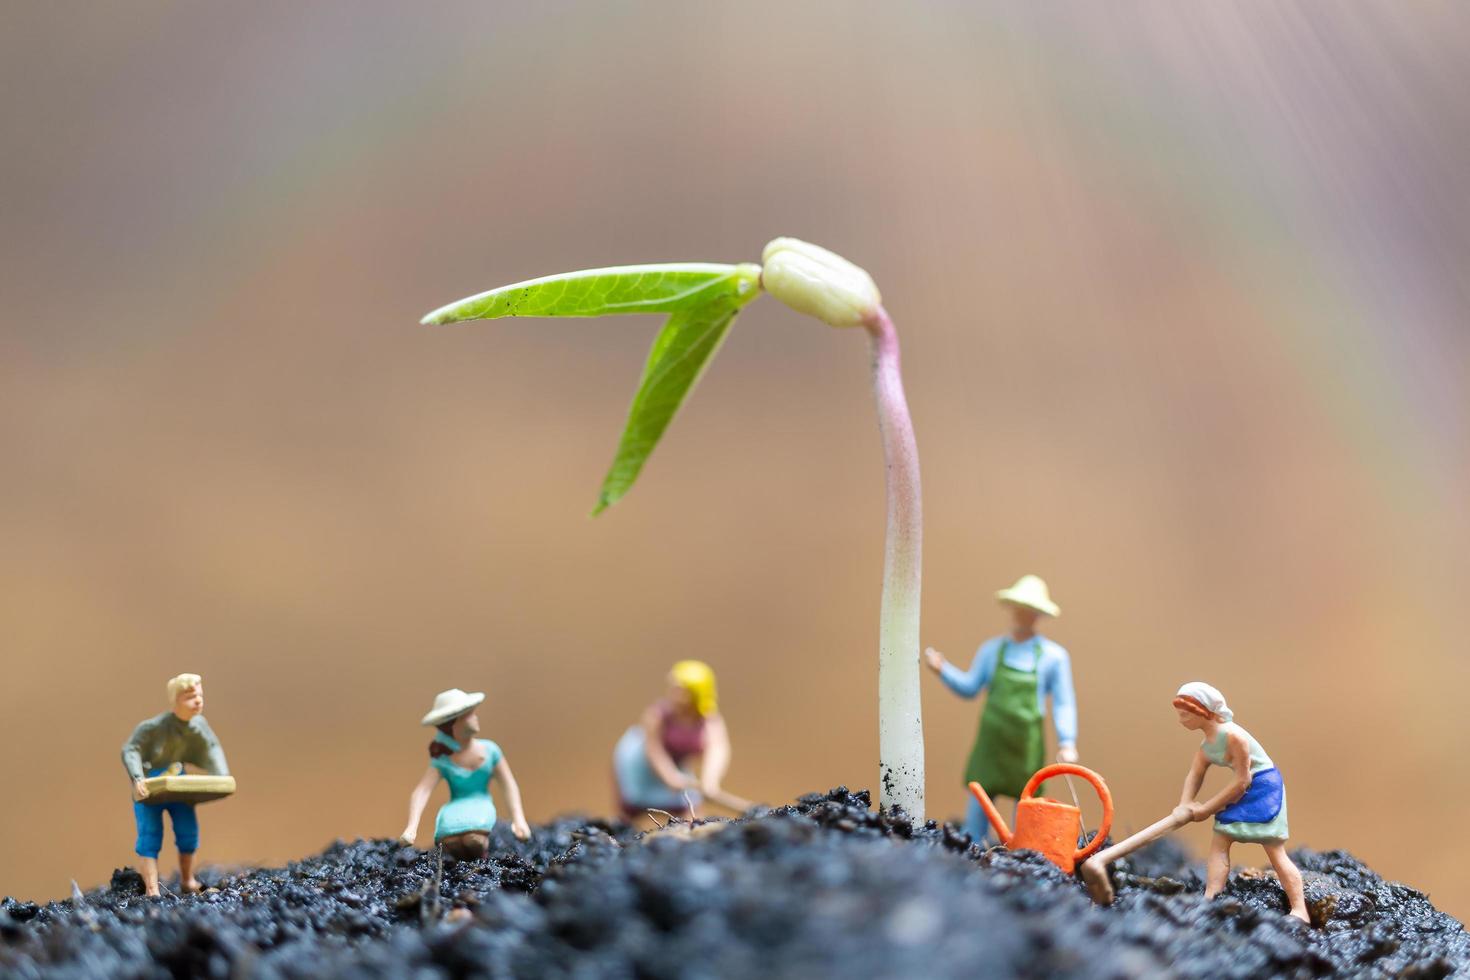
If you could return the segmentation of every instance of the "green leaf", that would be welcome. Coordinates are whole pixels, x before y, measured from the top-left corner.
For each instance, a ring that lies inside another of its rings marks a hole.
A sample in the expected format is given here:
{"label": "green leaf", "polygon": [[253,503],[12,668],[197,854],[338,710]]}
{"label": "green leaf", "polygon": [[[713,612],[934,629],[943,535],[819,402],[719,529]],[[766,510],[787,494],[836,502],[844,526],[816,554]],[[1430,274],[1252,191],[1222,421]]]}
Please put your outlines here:
{"label": "green leaf", "polygon": [[432,324],[513,316],[591,316],[622,313],[672,313],[651,348],[614,461],[606,476],[593,515],[600,513],[627,493],[677,411],[719,347],[740,308],[760,293],[760,265],[748,264],[678,263],[616,267],[555,275],[502,287],[448,305],[426,316],[422,322]]}
{"label": "green leaf", "polygon": [[744,301],[740,298],[717,295],[703,305],[677,311],[671,316],[653,344],[614,460],[605,478],[593,516],[599,514],[626,494],[676,413],[720,346]]}
{"label": "green leaf", "polygon": [[423,324],[442,324],[467,320],[519,316],[597,316],[610,314],[669,312],[709,302],[712,296],[734,291],[752,299],[758,287],[759,266],[704,263],[671,263],[615,267],[553,275],[501,287],[447,305],[423,317]]}

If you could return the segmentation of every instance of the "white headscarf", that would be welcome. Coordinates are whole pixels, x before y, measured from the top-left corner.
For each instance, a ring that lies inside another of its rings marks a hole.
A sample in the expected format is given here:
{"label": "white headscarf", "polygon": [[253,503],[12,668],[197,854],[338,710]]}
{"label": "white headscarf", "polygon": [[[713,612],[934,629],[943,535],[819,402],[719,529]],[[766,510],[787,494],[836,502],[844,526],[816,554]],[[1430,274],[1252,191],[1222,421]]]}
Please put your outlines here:
{"label": "white headscarf", "polygon": [[1232,722],[1233,714],[1220,691],[1209,684],[1199,681],[1193,681],[1180,686],[1176,696],[1190,698],[1196,701],[1226,722]]}

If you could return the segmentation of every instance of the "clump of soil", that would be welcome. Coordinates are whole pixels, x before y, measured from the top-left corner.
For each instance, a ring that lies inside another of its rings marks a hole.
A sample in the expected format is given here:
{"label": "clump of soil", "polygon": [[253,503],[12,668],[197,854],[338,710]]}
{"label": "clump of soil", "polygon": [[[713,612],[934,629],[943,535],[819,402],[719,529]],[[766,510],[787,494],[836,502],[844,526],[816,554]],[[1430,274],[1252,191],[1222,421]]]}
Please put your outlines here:
{"label": "clump of soil", "polygon": [[1411,887],[1385,881],[1344,851],[1296,851],[1316,927],[1289,918],[1275,878],[1255,872],[1237,873],[1221,897],[1206,902],[1200,868],[1166,840],[1116,866],[1117,902],[1110,908],[1095,907],[1079,882],[1033,853],[978,848],[952,824],[913,825],[901,812],[874,814],[867,794],[838,789],[730,822],[683,823],[648,833],[620,823],[565,819],[539,827],[525,844],[500,831],[486,860],[462,862],[381,839],[341,843],[289,867],[201,873],[208,891],[197,896],[145,900],[139,875],[123,868],[106,888],[45,906],[5,899],[0,905],[0,974],[9,977],[766,977],[971,977],[1268,976],[1441,977],[1470,968],[1470,934]]}

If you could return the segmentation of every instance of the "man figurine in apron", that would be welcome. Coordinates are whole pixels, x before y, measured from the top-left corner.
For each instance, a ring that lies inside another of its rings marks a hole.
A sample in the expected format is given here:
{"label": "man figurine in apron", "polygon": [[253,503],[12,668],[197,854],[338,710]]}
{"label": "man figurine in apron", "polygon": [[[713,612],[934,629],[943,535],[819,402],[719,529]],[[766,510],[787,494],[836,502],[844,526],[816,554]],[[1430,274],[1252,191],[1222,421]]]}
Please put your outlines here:
{"label": "man figurine in apron", "polygon": [[[1045,765],[1044,717],[1049,694],[1061,762],[1076,763],[1077,714],[1069,656],[1064,648],[1036,632],[1041,616],[1059,616],[1059,607],[1051,600],[1046,583],[1036,575],[1027,575],[995,596],[1010,613],[1013,626],[1008,634],[989,639],[980,646],[968,671],[962,671],[931,646],[924,651],[925,662],[953,692],[969,699],[988,689],[988,697],[963,780],[979,782],[992,798],[1003,796],[1017,799],[1030,777]],[[966,828],[975,842],[984,842],[989,824],[978,801],[969,795]]]}

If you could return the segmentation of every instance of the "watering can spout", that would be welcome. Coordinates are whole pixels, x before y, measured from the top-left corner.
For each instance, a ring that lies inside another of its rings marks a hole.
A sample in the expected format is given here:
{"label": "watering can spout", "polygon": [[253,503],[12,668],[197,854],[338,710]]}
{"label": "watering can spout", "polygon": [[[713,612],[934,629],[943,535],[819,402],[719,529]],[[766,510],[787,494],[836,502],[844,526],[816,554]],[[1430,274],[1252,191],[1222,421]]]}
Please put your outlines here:
{"label": "watering can spout", "polygon": [[1009,845],[1013,836],[1012,832],[1003,817],[979,782],[973,781],[968,784],[971,792],[980,804],[990,823],[994,829],[1002,845]]}

